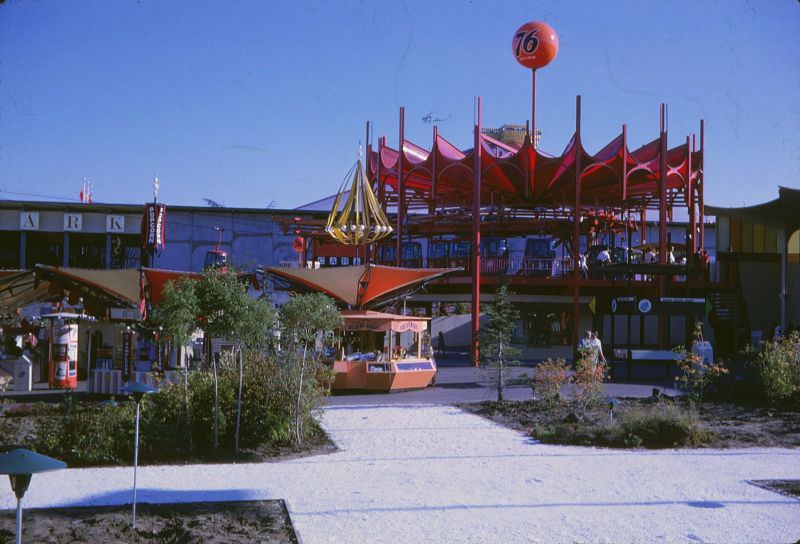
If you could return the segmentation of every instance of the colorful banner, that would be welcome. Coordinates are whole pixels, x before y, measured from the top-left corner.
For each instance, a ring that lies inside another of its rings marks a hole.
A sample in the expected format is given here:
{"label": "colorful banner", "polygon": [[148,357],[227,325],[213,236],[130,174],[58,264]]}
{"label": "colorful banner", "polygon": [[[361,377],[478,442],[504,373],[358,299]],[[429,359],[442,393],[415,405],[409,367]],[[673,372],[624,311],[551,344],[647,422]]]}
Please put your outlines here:
{"label": "colorful banner", "polygon": [[123,332],[122,338],[123,342],[122,349],[122,360],[123,364],[122,373],[122,377],[123,381],[128,381],[130,378],[132,367],[133,335],[129,332]]}
{"label": "colorful banner", "polygon": [[165,245],[165,224],[166,206],[163,204],[156,204],[145,204],[141,233],[142,247],[146,248],[163,249]]}

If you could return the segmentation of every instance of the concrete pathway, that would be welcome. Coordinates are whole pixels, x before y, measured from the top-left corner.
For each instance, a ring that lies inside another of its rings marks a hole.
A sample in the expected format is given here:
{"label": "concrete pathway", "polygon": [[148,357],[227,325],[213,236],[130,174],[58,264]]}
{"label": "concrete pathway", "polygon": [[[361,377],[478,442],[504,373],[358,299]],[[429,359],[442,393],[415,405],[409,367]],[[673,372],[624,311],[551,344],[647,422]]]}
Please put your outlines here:
{"label": "concrete pathway", "polygon": [[[800,479],[800,453],[790,449],[627,451],[539,445],[518,433],[454,408],[438,406],[343,406],[327,408],[323,424],[340,448],[337,453],[276,463],[227,465],[156,466],[139,469],[141,502],[168,502],[286,498],[295,527],[305,543],[352,543],[635,542],[786,542],[800,539],[800,501],[752,486],[747,479]],[[74,469],[34,476],[26,501],[27,506],[57,506],[129,502],[132,470],[128,468]],[[0,508],[12,508],[14,503],[8,484],[0,484]]]}

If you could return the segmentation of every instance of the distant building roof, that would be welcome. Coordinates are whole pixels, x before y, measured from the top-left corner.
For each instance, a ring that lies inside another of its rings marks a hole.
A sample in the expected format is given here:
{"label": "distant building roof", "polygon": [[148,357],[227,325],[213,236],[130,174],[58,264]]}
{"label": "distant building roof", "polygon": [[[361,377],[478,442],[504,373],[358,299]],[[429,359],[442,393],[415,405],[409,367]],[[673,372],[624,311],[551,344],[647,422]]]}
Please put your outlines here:
{"label": "distant building roof", "polygon": [[786,187],[779,186],[779,198],[757,205],[737,208],[731,207],[727,208],[723,207],[706,205],[704,208],[706,215],[732,217],[778,229],[784,229],[788,232],[793,232],[800,228],[800,190]]}

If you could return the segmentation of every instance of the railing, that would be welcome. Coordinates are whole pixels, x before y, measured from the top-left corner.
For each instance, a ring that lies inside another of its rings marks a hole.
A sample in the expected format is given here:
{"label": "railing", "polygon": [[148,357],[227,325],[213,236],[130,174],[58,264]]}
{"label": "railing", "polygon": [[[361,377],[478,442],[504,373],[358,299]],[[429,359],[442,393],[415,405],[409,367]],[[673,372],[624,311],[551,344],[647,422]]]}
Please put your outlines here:
{"label": "railing", "polygon": [[509,268],[511,274],[529,277],[544,277],[559,278],[568,277],[573,273],[572,264],[572,259],[568,257],[562,258],[546,258],[522,257],[512,259]]}

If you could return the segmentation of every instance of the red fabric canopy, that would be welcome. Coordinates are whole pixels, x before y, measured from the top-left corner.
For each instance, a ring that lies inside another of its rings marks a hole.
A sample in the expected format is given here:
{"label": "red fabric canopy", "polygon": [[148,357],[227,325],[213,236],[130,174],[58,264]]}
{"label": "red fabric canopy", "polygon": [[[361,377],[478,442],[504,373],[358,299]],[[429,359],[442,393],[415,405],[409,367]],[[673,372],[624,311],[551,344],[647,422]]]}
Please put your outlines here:
{"label": "red fabric canopy", "polygon": [[[534,148],[528,135],[520,148],[504,144],[486,135],[481,135],[482,157],[482,178],[481,201],[487,204],[492,193],[503,195],[505,205],[533,205],[568,206],[574,202],[576,177],[575,172],[576,157],[581,156],[581,201],[588,205],[603,206],[647,206],[659,193],[659,138],[633,151],[629,151],[622,133],[593,155],[588,153],[574,135],[560,156],[550,156]],[[462,151],[437,134],[430,152],[406,139],[403,144],[403,182],[407,190],[431,194],[435,178],[437,202],[442,198],[446,205],[459,205],[471,199],[473,179],[474,149]],[[671,204],[686,203],[690,177],[693,182],[701,175],[701,151],[692,151],[685,143],[667,151],[667,169],[666,184]],[[398,184],[398,150],[382,146],[376,151],[369,148],[367,165],[370,179],[381,181],[396,192]],[[692,169],[689,173],[690,153]]]}
{"label": "red fabric canopy", "polygon": [[376,300],[404,288],[409,288],[434,279],[459,269],[432,268],[422,269],[392,267],[368,264],[368,265],[336,267],[316,269],[271,267],[266,269],[269,273],[303,285],[313,290],[323,292],[351,306],[363,307]]}

